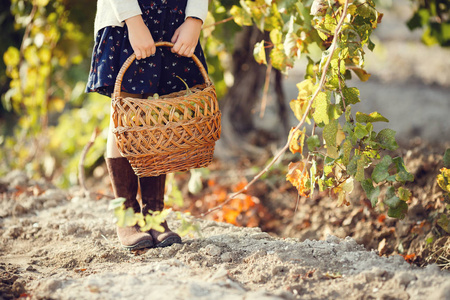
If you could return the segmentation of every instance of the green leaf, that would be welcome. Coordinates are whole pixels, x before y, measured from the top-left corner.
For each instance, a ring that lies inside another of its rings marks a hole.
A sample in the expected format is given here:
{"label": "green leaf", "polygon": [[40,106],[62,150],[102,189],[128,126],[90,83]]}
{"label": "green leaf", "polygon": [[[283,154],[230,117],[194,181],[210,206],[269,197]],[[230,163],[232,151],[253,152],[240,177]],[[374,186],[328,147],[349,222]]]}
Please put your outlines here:
{"label": "green leaf", "polygon": [[361,1],[361,4],[357,5],[356,13],[361,16],[365,18],[376,18],[377,12],[374,7],[372,7],[369,3],[365,1]]}
{"label": "green leaf", "polygon": [[249,26],[253,25],[252,18],[251,20],[251,15],[246,12],[245,10],[238,6],[234,5],[233,5],[230,11],[231,14],[234,18],[234,22],[240,26]]}
{"label": "green leaf", "polygon": [[126,199],[122,197],[119,197],[114,199],[109,202],[108,210],[114,210],[118,208],[121,208],[123,204],[126,200]]}
{"label": "green leaf", "polygon": [[[345,117],[346,123],[345,121],[344,127],[351,128],[353,125],[353,118],[351,112],[351,106],[347,106],[345,113]],[[348,133],[353,132],[353,130],[343,130]]]}
{"label": "green leaf", "polygon": [[265,48],[264,47],[264,41],[262,41],[255,44],[253,54],[255,59],[257,63],[262,64],[267,64]]}
{"label": "green leaf", "polygon": [[450,148],[448,148],[448,150],[447,148],[443,157],[443,161],[444,167],[449,168],[450,168]]}
{"label": "green leaf", "polygon": [[135,212],[134,212],[133,208],[130,207],[125,210],[117,208],[114,213],[117,219],[117,224],[119,227],[123,227],[132,226],[136,224]]}
{"label": "green leaf", "polygon": [[320,141],[318,135],[315,135],[308,137],[306,141],[308,148],[309,151],[313,151],[317,148],[320,147]]}
{"label": "green leaf", "polygon": [[189,234],[194,233],[200,234],[200,227],[198,223],[193,219],[191,220],[187,219],[185,215],[180,212],[176,212],[177,218],[177,219],[181,220],[181,224],[177,230],[175,231],[182,237]]}
{"label": "green leaf", "polygon": [[323,130],[323,136],[327,146],[336,146],[336,138],[338,130],[338,120],[333,120],[335,121],[332,121],[326,125],[325,126]]}
{"label": "green leaf", "polygon": [[416,28],[418,28],[422,27],[422,19],[419,13],[416,12],[413,16],[406,24],[411,31]]}
{"label": "green leaf", "polygon": [[375,45],[371,39],[369,37],[368,42],[368,49],[371,51],[373,51],[375,47]]}
{"label": "green leaf", "polygon": [[408,205],[403,201],[401,201],[399,205],[397,207],[393,208],[389,208],[388,211],[387,215],[390,217],[400,219],[404,219],[408,210]]}
{"label": "green leaf", "polygon": [[316,123],[321,124],[319,123],[324,123],[325,125],[329,123],[328,111],[329,101],[329,96],[328,94],[323,92],[319,92],[315,99],[314,98],[313,106],[315,109],[313,115],[313,117]]}
{"label": "green leaf", "polygon": [[151,229],[153,229],[160,232],[164,232],[165,228],[161,225],[166,219],[171,210],[169,209],[165,209],[161,212],[157,211],[156,212],[148,211],[151,213],[145,216],[145,226],[141,227],[141,231],[147,231]]}
{"label": "green leaf", "polygon": [[350,175],[355,176],[355,175],[357,171],[358,160],[362,157],[359,155],[354,155],[347,166],[347,173]]}
{"label": "green leaf", "polygon": [[331,33],[334,33],[336,28],[336,21],[331,15],[327,14],[325,16],[325,20],[323,26],[325,29]]}
{"label": "green leaf", "polygon": [[392,160],[395,164],[397,169],[397,173],[395,179],[400,182],[404,182],[408,181],[413,182],[414,180],[414,175],[413,175],[407,171],[402,157],[396,157]]}
{"label": "green leaf", "polygon": [[398,195],[400,199],[404,201],[408,201],[410,198],[412,194],[410,190],[406,188],[402,187],[399,187],[398,191]]}
{"label": "green leaf", "polygon": [[389,168],[392,163],[392,159],[389,155],[385,155],[381,161],[376,165],[372,173],[372,178],[375,183],[378,183],[384,180],[389,176],[389,171],[388,173]]}
{"label": "green leaf", "polygon": [[395,150],[399,147],[395,139],[395,135],[396,133],[393,129],[385,128],[387,129],[383,129],[380,131],[375,139],[375,142],[379,143],[380,145],[383,149],[391,150]]}
{"label": "green leaf", "polygon": [[396,182],[397,180],[396,179],[396,175],[394,174],[395,175],[391,175],[386,178],[386,181],[392,182]]}
{"label": "green leaf", "polygon": [[342,113],[342,111],[338,105],[331,104],[329,105],[328,114],[329,120],[335,120],[339,118]]}
{"label": "green leaf", "polygon": [[441,214],[440,219],[437,220],[437,224],[444,230],[448,233],[450,233],[450,219],[445,214]]}
{"label": "green leaf", "polygon": [[369,133],[366,128],[367,127],[359,123],[356,123],[356,125],[354,131],[355,134],[358,139],[361,139],[368,135]]}
{"label": "green leaf", "polygon": [[360,91],[355,87],[347,88],[347,87],[343,89],[342,92],[344,96],[345,103],[346,105],[353,104],[360,102]]}
{"label": "green leaf", "polygon": [[317,30],[317,32],[320,38],[325,41],[326,40],[328,39],[328,35],[324,33],[320,30]]}
{"label": "green leaf", "polygon": [[365,164],[365,160],[364,156],[362,156],[358,159],[357,164],[357,168],[355,176],[355,180],[359,181],[360,182],[364,180],[365,179],[364,170]]}
{"label": "green leaf", "polygon": [[361,113],[362,112],[357,112],[356,115],[356,121],[360,123],[364,123],[383,122],[389,122],[389,120],[377,112],[373,112],[369,114]]}
{"label": "green leaf", "polygon": [[344,165],[348,165],[351,153],[352,148],[352,144],[350,140],[346,139],[343,144],[342,147],[343,156],[342,158],[342,162]]}
{"label": "green leaf", "polygon": [[370,201],[372,205],[372,207],[375,207],[376,206],[378,202],[378,198],[380,193],[380,189],[378,186],[376,187],[373,186],[373,183],[371,179],[369,178],[362,181],[361,180],[361,185],[365,192],[367,197]]}
{"label": "green leaf", "polygon": [[400,198],[395,195],[395,188],[391,186],[387,189],[384,202],[389,208],[388,211],[388,216],[394,218],[403,219],[406,215],[408,208],[408,206],[405,201],[400,200]]}
{"label": "green leaf", "polygon": [[395,208],[399,206],[401,202],[405,202],[401,200],[400,199],[400,198],[396,196],[394,187],[390,186],[391,187],[388,187],[386,191],[384,203],[390,208]]}

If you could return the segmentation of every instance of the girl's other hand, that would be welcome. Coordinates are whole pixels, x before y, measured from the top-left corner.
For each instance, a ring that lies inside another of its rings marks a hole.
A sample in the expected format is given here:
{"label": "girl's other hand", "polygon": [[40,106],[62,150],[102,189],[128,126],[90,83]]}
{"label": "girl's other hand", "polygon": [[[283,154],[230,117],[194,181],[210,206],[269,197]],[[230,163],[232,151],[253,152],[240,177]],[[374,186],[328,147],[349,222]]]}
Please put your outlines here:
{"label": "girl's other hand", "polygon": [[198,42],[203,22],[199,19],[188,17],[181,26],[177,28],[171,40],[174,45],[172,48],[172,52],[182,56],[192,57]]}
{"label": "girl's other hand", "polygon": [[143,59],[152,55],[156,52],[155,44],[151,34],[144,22],[141,15],[137,15],[125,20],[125,22],[128,28],[129,36],[129,40],[132,48],[135,53],[137,59]]}

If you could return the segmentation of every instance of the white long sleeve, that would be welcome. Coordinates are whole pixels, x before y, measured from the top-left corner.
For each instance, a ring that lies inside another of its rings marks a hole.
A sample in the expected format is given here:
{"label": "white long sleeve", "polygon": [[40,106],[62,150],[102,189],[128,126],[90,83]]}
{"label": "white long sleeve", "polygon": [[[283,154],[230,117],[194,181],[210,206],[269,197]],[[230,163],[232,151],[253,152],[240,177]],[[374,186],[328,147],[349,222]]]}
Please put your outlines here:
{"label": "white long sleeve", "polygon": [[187,3],[185,13],[186,17],[196,17],[200,19],[204,22],[207,16],[208,11],[208,7],[209,1],[207,0],[188,0]]}
{"label": "white long sleeve", "polygon": [[137,15],[142,14],[142,12],[140,8],[137,0],[108,0],[113,10],[117,20],[121,22],[129,18]]}

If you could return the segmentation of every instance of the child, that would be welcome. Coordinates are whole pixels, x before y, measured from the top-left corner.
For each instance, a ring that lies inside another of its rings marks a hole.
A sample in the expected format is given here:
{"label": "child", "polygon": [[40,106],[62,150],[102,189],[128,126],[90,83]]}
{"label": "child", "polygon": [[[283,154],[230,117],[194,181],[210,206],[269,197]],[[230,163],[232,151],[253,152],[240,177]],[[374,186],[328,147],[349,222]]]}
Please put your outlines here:
{"label": "child", "polygon": [[[201,46],[198,42],[202,24],[206,17],[208,8],[208,0],[98,0],[95,24],[95,41],[90,72],[86,92],[96,92],[111,97],[114,87],[116,77],[125,60],[134,52],[137,58],[124,74],[122,85],[122,96],[137,98],[145,98],[156,93],[161,95],[179,91],[184,88],[184,83],[175,76],[181,77],[190,87],[204,81],[198,68],[190,57],[195,54],[206,68],[206,64]],[[117,148],[114,136],[112,132],[113,124],[111,119],[107,143],[106,161],[115,197],[125,197],[125,208],[131,207],[136,212],[141,211],[144,215],[148,214],[148,210],[161,211],[164,207],[165,174],[155,177],[138,178],[126,158],[122,157]],[[142,232],[138,226],[117,228],[118,237],[123,247],[130,250],[155,247],[164,247],[181,242],[180,236],[169,229],[165,221],[162,225],[165,229],[163,233],[153,230]],[[169,41],[175,44],[172,48],[162,47],[155,48],[155,41]],[[140,186],[142,203],[136,200],[138,185]]]}

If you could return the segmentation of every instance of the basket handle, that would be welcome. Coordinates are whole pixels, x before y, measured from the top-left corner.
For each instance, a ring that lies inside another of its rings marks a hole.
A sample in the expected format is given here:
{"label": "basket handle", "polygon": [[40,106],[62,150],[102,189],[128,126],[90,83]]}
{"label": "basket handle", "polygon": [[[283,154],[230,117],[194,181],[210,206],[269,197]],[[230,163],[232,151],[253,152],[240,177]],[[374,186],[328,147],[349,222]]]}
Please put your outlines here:
{"label": "basket handle", "polygon": [[[127,59],[122,66],[117,76],[114,88],[113,97],[114,98],[118,98],[120,95],[121,87],[124,74],[135,59],[136,58],[135,53],[132,53]],[[204,80],[207,85],[211,85],[212,84],[210,79],[203,65],[196,55],[194,53],[192,57],[191,57],[199,69]],[[173,47],[174,45],[173,43],[167,42],[159,42],[155,43],[156,48],[157,47]]]}

